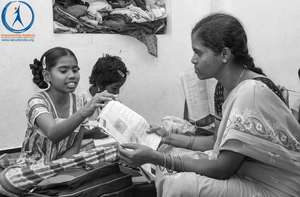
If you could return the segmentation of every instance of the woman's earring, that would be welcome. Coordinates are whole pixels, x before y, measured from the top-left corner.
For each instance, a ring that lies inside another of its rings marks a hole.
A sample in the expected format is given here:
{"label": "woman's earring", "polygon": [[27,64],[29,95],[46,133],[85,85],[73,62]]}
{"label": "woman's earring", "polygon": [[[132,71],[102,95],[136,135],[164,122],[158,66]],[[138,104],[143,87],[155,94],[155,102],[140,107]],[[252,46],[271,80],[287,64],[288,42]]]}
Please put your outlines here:
{"label": "woman's earring", "polygon": [[222,60],[223,63],[227,63],[227,60],[225,59]]}

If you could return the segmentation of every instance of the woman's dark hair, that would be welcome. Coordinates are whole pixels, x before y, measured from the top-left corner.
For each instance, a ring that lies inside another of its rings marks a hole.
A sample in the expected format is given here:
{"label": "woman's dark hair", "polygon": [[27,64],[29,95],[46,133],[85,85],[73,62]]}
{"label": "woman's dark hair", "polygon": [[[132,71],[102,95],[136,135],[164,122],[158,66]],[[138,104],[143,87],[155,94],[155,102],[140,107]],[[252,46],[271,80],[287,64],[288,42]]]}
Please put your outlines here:
{"label": "woman's dark hair", "polygon": [[64,56],[68,56],[69,55],[74,57],[77,62],[77,59],[74,53],[69,49],[61,47],[55,47],[50,49],[43,54],[39,60],[35,58],[32,64],[29,65],[33,75],[33,81],[39,88],[44,89],[48,87],[48,85],[44,80],[42,73],[44,69],[50,71],[56,64],[59,59]]}
{"label": "woman's dark hair", "polygon": [[126,67],[123,61],[122,61],[120,57],[116,56],[110,56],[112,55],[105,54],[103,57],[99,58],[93,67],[91,75],[89,79],[89,83],[92,85],[91,88],[95,88],[99,87],[102,88],[106,87],[106,86],[120,81],[125,80],[129,72]]}
{"label": "woman's dark hair", "polygon": [[247,41],[247,37],[244,29],[240,22],[234,17],[230,15],[226,14],[219,13],[215,13],[208,16],[204,18],[197,23],[192,30],[192,34],[194,34],[201,40],[203,45],[209,48],[219,55],[225,47],[229,48],[234,57],[233,60],[235,63],[240,64],[246,67],[246,69],[250,70],[259,74],[264,74],[262,70],[255,66],[253,59],[250,55],[248,51]]}

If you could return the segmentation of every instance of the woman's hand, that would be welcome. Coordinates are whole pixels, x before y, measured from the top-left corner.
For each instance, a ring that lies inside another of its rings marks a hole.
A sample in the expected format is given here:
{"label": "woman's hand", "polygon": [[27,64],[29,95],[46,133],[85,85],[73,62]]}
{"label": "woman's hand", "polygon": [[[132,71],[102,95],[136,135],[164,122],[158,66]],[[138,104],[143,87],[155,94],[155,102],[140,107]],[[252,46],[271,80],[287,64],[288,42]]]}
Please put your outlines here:
{"label": "woman's hand", "polygon": [[96,108],[100,107],[101,108],[105,106],[109,101],[114,100],[116,99],[116,95],[106,92],[108,91],[104,91],[100,93],[96,93],[93,97],[85,106],[82,111],[82,115],[85,117],[87,117],[93,114]]}
{"label": "woman's hand", "polygon": [[140,144],[126,143],[127,144],[122,144],[119,148],[120,155],[120,159],[126,163],[132,166],[139,166],[146,163],[151,163],[153,157],[155,153],[152,149],[146,146]]}
{"label": "woman's hand", "polygon": [[170,134],[167,130],[162,127],[151,127],[149,128],[151,129],[146,132],[150,134],[152,133],[156,133],[155,134],[161,137],[166,137],[170,135]]}

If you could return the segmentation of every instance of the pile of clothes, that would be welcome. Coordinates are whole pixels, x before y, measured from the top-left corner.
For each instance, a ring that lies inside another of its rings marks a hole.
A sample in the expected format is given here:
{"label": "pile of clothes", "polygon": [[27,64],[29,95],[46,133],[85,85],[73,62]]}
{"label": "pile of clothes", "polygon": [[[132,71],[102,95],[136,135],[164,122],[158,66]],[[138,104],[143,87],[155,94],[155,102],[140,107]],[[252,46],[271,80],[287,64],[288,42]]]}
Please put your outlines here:
{"label": "pile of clothes", "polygon": [[132,36],[143,42],[147,47],[149,53],[157,57],[157,41],[156,34],[160,34],[165,33],[167,21],[167,14],[165,4],[164,2],[157,0],[85,0],[55,0],[53,7],[54,27],[55,33],[115,33]]}

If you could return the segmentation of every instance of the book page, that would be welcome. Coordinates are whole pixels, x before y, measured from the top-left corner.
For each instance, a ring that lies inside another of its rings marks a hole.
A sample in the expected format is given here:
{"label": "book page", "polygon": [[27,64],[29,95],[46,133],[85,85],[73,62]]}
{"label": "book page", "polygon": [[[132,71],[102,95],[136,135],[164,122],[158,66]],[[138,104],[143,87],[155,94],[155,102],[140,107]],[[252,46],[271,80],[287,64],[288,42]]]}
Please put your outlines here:
{"label": "book page", "polygon": [[146,120],[141,116],[126,106],[117,101],[110,101],[103,109],[99,115],[100,120],[103,121],[102,125],[112,137],[114,137],[118,142],[123,143],[135,143],[142,144],[148,146],[153,149],[156,150],[162,138],[154,134],[148,134],[147,132],[150,128],[150,126]]}
{"label": "book page", "polygon": [[180,77],[184,92],[188,108],[188,111],[189,119],[194,121],[199,120],[205,117],[210,114],[210,109],[209,100],[207,92],[207,87],[206,80],[200,80],[194,72],[195,71],[190,71],[183,73]]}
{"label": "book page", "polygon": [[[99,126],[102,128],[110,135],[114,138],[120,143],[136,143],[140,144],[145,145],[155,150],[157,149],[159,144],[161,140],[161,137],[155,134],[148,134],[147,132],[150,128],[150,126],[146,120],[141,116],[126,106],[117,101],[110,101],[102,110],[99,116]],[[141,166],[141,171],[144,176],[150,181],[154,180],[155,175],[151,173],[151,168],[152,164],[145,164]]]}

